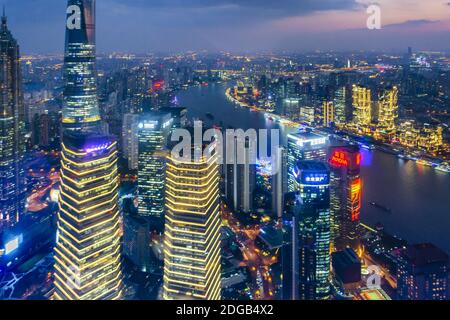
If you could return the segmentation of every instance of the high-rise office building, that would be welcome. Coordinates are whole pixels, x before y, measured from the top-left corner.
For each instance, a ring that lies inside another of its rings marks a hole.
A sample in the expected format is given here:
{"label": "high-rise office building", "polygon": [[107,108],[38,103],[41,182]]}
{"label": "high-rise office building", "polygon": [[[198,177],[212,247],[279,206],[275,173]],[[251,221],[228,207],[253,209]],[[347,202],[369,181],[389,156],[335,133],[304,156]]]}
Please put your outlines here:
{"label": "high-rise office building", "polygon": [[345,86],[336,90],[335,95],[334,101],[335,115],[335,122],[337,126],[342,126],[346,124],[346,108],[347,94],[347,90]]}
{"label": "high-rise office building", "polygon": [[361,160],[361,156],[359,148],[355,146],[346,146],[344,147],[334,147],[330,149],[329,164],[331,168],[330,196],[331,200],[331,219],[332,241],[334,247],[340,250],[350,247],[356,251],[359,247],[359,239],[357,231],[361,207],[362,181],[360,176]]}
{"label": "high-rise office building", "polygon": [[450,272],[449,256],[443,251],[431,244],[419,244],[412,245],[402,251],[398,260],[397,271],[397,298],[400,300],[448,300],[450,296],[449,278]]}
{"label": "high-rise office building", "polygon": [[[139,116],[138,125],[138,152],[139,156],[138,175],[138,191],[139,203],[138,212],[141,217],[152,217],[160,220],[164,218],[164,188],[167,152],[167,141],[172,125],[172,120],[170,114],[155,112],[150,113],[145,113]],[[160,224],[163,225],[163,220]]]}
{"label": "high-rise office building", "polygon": [[323,126],[325,127],[329,127],[333,124],[335,123],[335,110],[334,105],[332,101],[325,101],[322,106],[323,110]]}
{"label": "high-rise office building", "polygon": [[281,219],[283,214],[284,204],[285,184],[286,178],[286,149],[280,146],[272,155],[272,174],[271,178],[272,196],[272,213],[274,218]]}
{"label": "high-rise office building", "polygon": [[378,113],[379,111],[378,120],[378,130],[385,134],[390,135],[395,134],[396,124],[395,122],[398,117],[398,88],[394,86],[394,87],[384,90],[382,94],[380,95],[378,103]]}
{"label": "high-rise office building", "polygon": [[23,164],[24,151],[24,111],[19,46],[9,30],[7,24],[7,19],[4,13],[1,19],[0,36],[0,69],[1,73],[0,82],[0,229],[10,226],[18,222],[20,215],[24,213],[25,209],[25,184]]}
{"label": "high-rise office building", "polygon": [[294,192],[296,187],[296,179],[294,175],[294,171],[299,160],[309,160],[326,161],[327,153],[327,149],[329,141],[327,137],[311,132],[299,132],[294,134],[288,134],[287,139],[287,192]]}
{"label": "high-rise office building", "polygon": [[221,223],[219,209],[219,167],[216,154],[209,158],[203,156],[198,160],[184,160],[170,155],[168,159],[166,181],[166,214],[164,250],[164,291],[163,296],[165,300],[195,299],[219,300],[221,296],[221,251],[220,247]]}
{"label": "high-rise office building", "polygon": [[138,130],[139,114],[127,113],[123,115],[122,132],[122,143],[121,148],[122,152],[122,156],[127,162],[129,170],[138,170],[138,154],[139,156],[138,147]]}
{"label": "high-rise office building", "polygon": [[107,136],[74,132],[65,132],[61,153],[62,161],[58,224],[58,238],[55,250],[55,290],[54,299],[75,300],[119,299],[122,295],[121,284],[120,226],[119,221],[120,211],[118,205],[117,142]]}
{"label": "high-rise office building", "polygon": [[96,92],[94,24],[95,0],[69,0],[67,11],[65,72],[66,87],[64,91],[63,123],[64,127],[61,155],[61,177],[58,222],[58,238],[55,248],[54,299],[73,300],[87,300],[120,299],[122,294],[120,211],[118,205],[118,193],[117,142],[111,137],[101,133]]}
{"label": "high-rise office building", "polygon": [[315,161],[300,161],[295,169],[295,173],[297,188],[300,198],[300,209],[297,214],[296,221],[297,225],[296,228],[298,247],[295,253],[296,255],[298,251],[299,279],[298,283],[299,291],[299,298],[302,300],[317,300],[328,299],[330,295],[330,195],[329,187],[330,179],[330,172],[324,163]]}
{"label": "high-rise office building", "polygon": [[[225,193],[228,200],[232,205],[233,209],[237,212],[249,213],[253,208],[253,196],[256,185],[256,151],[254,143],[249,139],[242,140],[245,138],[243,137],[235,137],[233,141],[235,153],[230,158],[227,156],[228,159],[232,159],[232,163],[226,164],[225,177]],[[241,150],[239,144],[246,148]]]}
{"label": "high-rise office building", "polygon": [[360,129],[366,128],[371,125],[372,119],[372,98],[370,89],[362,86],[353,85],[353,123]]}

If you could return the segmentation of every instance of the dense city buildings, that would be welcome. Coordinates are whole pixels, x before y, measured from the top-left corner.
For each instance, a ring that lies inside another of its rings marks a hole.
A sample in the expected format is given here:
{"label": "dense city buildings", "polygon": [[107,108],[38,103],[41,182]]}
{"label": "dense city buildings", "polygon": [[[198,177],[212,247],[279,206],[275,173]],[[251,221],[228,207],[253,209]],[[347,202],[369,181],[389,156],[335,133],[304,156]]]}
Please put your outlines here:
{"label": "dense city buildings", "polygon": [[208,158],[202,155],[199,159],[194,159],[195,153],[203,152],[203,148],[197,151],[194,145],[190,151],[193,160],[184,160],[180,157],[168,156],[166,179],[166,214],[164,250],[164,273],[163,298],[167,300],[190,299],[220,300],[221,296],[221,249],[220,245],[221,225],[219,210],[219,165],[217,161],[217,152]]}
{"label": "dense city buildings", "polygon": [[20,218],[25,212],[25,181],[23,161],[25,149],[24,144],[24,107],[22,87],[22,81],[19,49],[19,45],[9,30],[7,24],[7,19],[4,14],[1,19],[0,36],[0,61],[1,79],[0,94],[1,98],[0,115],[0,230],[18,222]]}
{"label": "dense city buildings", "polygon": [[[388,16],[393,24],[381,32],[356,28],[366,41],[361,42],[335,24],[331,29],[343,36],[343,41],[321,41],[321,31],[314,27],[314,50],[308,50],[308,24],[320,20],[326,8],[353,15],[344,24],[357,23],[356,15],[366,13],[364,6],[314,8],[314,19],[303,19],[301,50],[295,50],[296,42],[289,42],[291,23],[273,23],[285,13],[294,18],[297,8],[280,2],[274,15],[268,13],[265,4],[252,8],[253,18],[278,27],[276,32],[259,32],[268,38],[261,42],[251,28],[239,28],[247,11],[244,4],[189,10],[181,0],[171,6],[151,5],[151,14],[157,19],[146,19],[148,6],[124,2],[99,6],[101,51],[96,53],[96,0],[72,0],[49,7],[41,1],[8,1],[12,14],[0,20],[0,300],[171,300],[167,306],[183,305],[184,310],[198,311],[189,300],[254,300],[258,306],[244,304],[246,308],[270,306],[273,300],[448,300],[450,236],[449,195],[450,151],[450,52],[442,50],[446,28],[443,4],[439,10],[427,3],[426,18],[434,23],[403,23],[418,19],[409,12]],[[214,20],[217,11],[230,23],[228,14],[237,7],[240,13],[230,25],[241,30],[204,46],[210,28],[196,28],[194,37],[185,37],[193,24]],[[62,15],[66,9],[66,52],[59,52],[63,39],[53,32],[53,9]],[[398,48],[398,43],[412,42],[412,34],[427,41],[414,41],[418,47]],[[252,51],[252,43],[278,46],[266,51]],[[383,45],[400,33],[403,39],[393,46]],[[9,29],[11,24],[17,32],[23,55]],[[365,44],[380,45],[378,50],[362,50]],[[439,30],[439,43],[427,35]],[[252,41],[238,41],[251,33]],[[276,317],[282,311],[273,302]],[[271,41],[282,34],[283,42]],[[233,41],[233,50],[224,50]],[[120,19],[104,19],[118,14]]]}

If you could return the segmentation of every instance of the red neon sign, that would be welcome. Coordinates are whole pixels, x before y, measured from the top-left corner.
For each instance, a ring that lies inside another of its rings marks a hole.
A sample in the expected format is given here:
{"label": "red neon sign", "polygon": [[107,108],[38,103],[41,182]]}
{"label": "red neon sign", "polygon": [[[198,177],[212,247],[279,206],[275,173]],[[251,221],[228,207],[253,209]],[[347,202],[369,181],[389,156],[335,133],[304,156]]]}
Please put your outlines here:
{"label": "red neon sign", "polygon": [[330,164],[337,167],[341,167],[348,166],[348,158],[345,152],[339,151],[334,151],[334,152],[330,160]]}
{"label": "red neon sign", "polygon": [[361,195],[362,183],[360,178],[357,179],[351,182],[350,191],[350,195],[351,217],[351,221],[354,222],[359,220],[360,211],[361,207]]}

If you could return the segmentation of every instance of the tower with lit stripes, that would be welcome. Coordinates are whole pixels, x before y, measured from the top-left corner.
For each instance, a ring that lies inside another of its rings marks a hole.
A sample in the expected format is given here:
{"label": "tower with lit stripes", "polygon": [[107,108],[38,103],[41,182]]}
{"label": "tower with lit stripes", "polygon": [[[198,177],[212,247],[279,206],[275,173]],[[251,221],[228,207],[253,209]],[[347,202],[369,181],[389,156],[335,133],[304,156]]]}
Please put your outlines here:
{"label": "tower with lit stripes", "polygon": [[58,238],[55,250],[55,292],[54,297],[58,299],[81,300],[116,299],[121,297],[120,229],[119,220],[117,158],[117,143],[110,137],[75,132],[65,133],[61,154],[62,160],[58,224]]}
{"label": "tower with lit stripes", "polygon": [[194,161],[186,161],[170,155],[168,159],[166,173],[166,202],[164,280],[164,300],[195,299],[219,300],[221,296],[221,263],[220,232],[221,224],[219,212],[219,168],[216,155],[209,158],[205,157]]}
{"label": "tower with lit stripes", "polygon": [[61,176],[58,221],[58,237],[55,249],[54,282],[54,299],[71,300],[99,300],[120,299],[122,295],[122,281],[120,245],[120,211],[118,205],[117,143],[113,137],[101,134],[96,90],[94,24],[95,0],[69,0],[67,10],[65,76],[66,83],[64,92],[63,125],[64,129],[61,156]]}

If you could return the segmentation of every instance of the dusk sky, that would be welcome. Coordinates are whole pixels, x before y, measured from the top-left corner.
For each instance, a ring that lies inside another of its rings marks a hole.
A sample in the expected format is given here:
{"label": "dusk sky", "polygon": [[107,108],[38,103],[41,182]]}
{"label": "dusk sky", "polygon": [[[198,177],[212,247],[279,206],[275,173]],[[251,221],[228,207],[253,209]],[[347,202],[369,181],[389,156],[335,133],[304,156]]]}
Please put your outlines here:
{"label": "dusk sky", "polygon": [[[350,50],[406,50],[407,45],[419,50],[450,50],[450,0],[232,0],[97,0],[97,35],[98,51],[103,52],[117,51],[142,53],[146,52],[177,51],[206,49],[211,51],[228,50],[239,52],[263,50],[276,50],[307,51],[317,49]],[[0,0],[6,7],[10,28],[22,47],[22,53],[57,53],[63,51],[66,0]],[[371,3],[378,3],[382,11],[382,30],[367,30],[366,25],[367,16],[366,9]]]}

